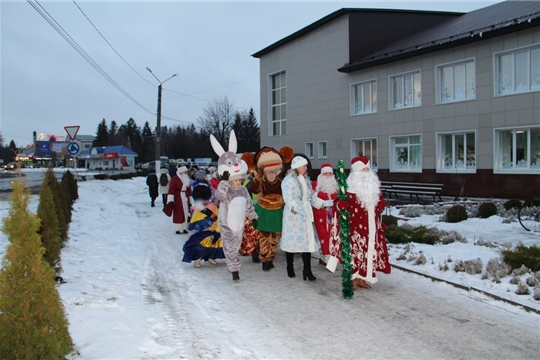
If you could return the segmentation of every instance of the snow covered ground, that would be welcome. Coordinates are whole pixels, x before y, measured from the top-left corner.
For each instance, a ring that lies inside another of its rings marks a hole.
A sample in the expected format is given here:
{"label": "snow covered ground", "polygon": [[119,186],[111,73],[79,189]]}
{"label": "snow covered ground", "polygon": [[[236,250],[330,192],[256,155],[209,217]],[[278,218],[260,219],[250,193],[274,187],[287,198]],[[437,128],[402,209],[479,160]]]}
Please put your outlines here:
{"label": "snow covered ground", "polygon": [[[70,359],[161,359],[184,358],[224,359],[409,358],[506,358],[535,359],[540,351],[540,315],[475,291],[468,291],[395,268],[390,275],[381,274],[379,282],[369,290],[356,290],[353,300],[343,300],[339,267],[334,275],[313,260],[316,282],[302,281],[301,277],[291,279],[286,276],[284,254],[279,251],[273,271],[265,272],[248,257],[242,258],[241,281],[233,282],[222,259],[214,266],[205,262],[199,270],[182,261],[182,246],[188,235],[175,235],[170,219],[158,207],[151,208],[144,177],[128,180],[79,182],[79,199],[75,204],[69,239],[62,253],[63,276],[66,282],[58,286],[70,324],[70,331],[79,354]],[[497,248],[473,245],[480,238],[499,244],[508,243],[540,244],[540,234],[525,232],[518,223],[505,224],[496,216],[486,219],[472,219],[456,224],[438,222],[439,215],[423,215],[406,222],[459,231],[469,242],[435,246],[415,244],[410,252],[424,254],[428,261],[424,266],[396,260],[403,251],[403,246],[390,246],[391,262],[395,265],[490,293],[537,310],[540,303],[528,295],[516,295],[510,276],[503,278],[500,284],[471,275],[439,270],[439,264],[450,258],[455,261],[482,258],[484,266],[490,258],[499,256]],[[8,201],[0,201],[0,218],[7,215]],[[4,234],[0,232],[0,257],[8,243]],[[295,258],[296,273],[301,273],[301,260],[299,256]],[[38,196],[31,202],[31,210],[36,211]],[[390,208],[391,213],[397,215],[400,209]]]}

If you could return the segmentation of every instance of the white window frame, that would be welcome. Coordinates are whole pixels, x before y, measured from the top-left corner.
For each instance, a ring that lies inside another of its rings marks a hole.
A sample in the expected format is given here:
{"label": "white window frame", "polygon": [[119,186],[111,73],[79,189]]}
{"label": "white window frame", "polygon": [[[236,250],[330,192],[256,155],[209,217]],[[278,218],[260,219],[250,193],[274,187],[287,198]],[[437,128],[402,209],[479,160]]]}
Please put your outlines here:
{"label": "white window frame", "polygon": [[[394,172],[422,173],[422,134],[408,134],[410,135],[389,136],[389,161],[389,171]],[[420,153],[415,160],[411,163],[410,159],[411,155],[409,154],[416,152]],[[399,144],[395,144],[398,138],[402,141],[407,140],[407,142],[403,142]],[[401,166],[395,166],[399,160]],[[418,137],[419,142],[415,141]]]}
{"label": "white window frame", "polygon": [[[285,70],[283,70],[269,75],[268,85],[269,83],[269,97],[268,101],[269,105],[269,129],[268,127],[269,136],[280,136],[286,134],[287,110],[287,75]],[[279,76],[279,84],[274,89],[274,79]],[[277,102],[274,102],[275,98]],[[276,114],[280,114],[277,117]]]}
{"label": "white window frame", "polygon": [[[377,113],[377,83],[376,79],[369,80],[357,83],[351,84],[351,102],[350,100],[351,108],[351,116]],[[370,104],[366,107],[366,100],[368,100]],[[361,104],[357,103],[361,100]],[[361,110],[358,110],[360,106]]]}
{"label": "white window frame", "polygon": [[[390,75],[388,78],[389,110],[398,110],[419,107],[422,105],[422,97],[421,88],[422,84],[421,77],[421,72],[419,69],[402,73]],[[402,101],[400,106],[394,106],[394,100],[396,97],[400,97]],[[406,90],[407,86],[407,81],[410,81],[410,86],[412,86],[412,90],[410,90],[410,94],[407,95],[408,91]],[[395,94],[394,87],[395,82],[400,92],[399,94]],[[412,79],[408,79],[411,75]]]}
{"label": "white window frame", "polygon": [[306,142],[305,145],[305,154],[309,159],[313,159],[314,157],[314,143],[312,142]]}
{"label": "white window frame", "polygon": [[354,138],[350,140],[351,158],[350,160],[357,156],[366,156],[370,161],[371,169],[376,172],[378,171],[378,138]]}
{"label": "white window frame", "polygon": [[[475,100],[476,98],[475,59],[472,58],[462,60],[438,65],[435,67],[436,81],[435,87],[436,89],[436,104],[446,104],[456,102]],[[456,88],[456,82],[460,81],[462,81],[464,89],[462,98],[458,95]],[[450,76],[449,83],[445,84],[443,80],[443,71],[448,71]],[[463,74],[461,74],[456,70],[463,65]]]}
{"label": "white window frame", "polygon": [[318,141],[318,158],[321,159],[325,159],[327,158],[328,150],[327,145],[327,141]]}
{"label": "white window frame", "polygon": [[[493,57],[494,81],[494,96],[504,96],[529,92],[540,91],[540,58],[535,58],[535,56],[540,57],[540,42],[532,45],[513,49],[501,52],[494,53]],[[522,57],[526,62],[526,80],[527,84],[522,84],[523,87],[519,88],[521,86],[516,84],[516,77],[518,77],[516,63],[516,57]],[[500,70],[502,62],[501,60],[504,56],[508,62],[509,69],[511,73],[503,75]],[[532,58],[539,68],[535,70],[531,69],[531,60]],[[508,89],[504,90],[501,90],[501,86],[504,80]]]}
{"label": "white window frame", "polygon": [[[497,174],[540,174],[540,126],[530,126],[526,127],[494,128],[493,155],[493,171]],[[524,146],[522,155],[518,154],[519,150],[519,144]],[[504,142],[508,142],[508,147],[502,150],[501,147],[505,146]],[[523,156],[524,158],[518,159]]]}
{"label": "white window frame", "polygon": [[[436,133],[436,173],[476,173],[477,165],[477,160],[476,131],[472,130],[467,130],[463,131],[445,132]],[[451,141],[449,145],[451,149],[447,152],[448,148],[445,149],[445,141],[447,140]],[[462,146],[460,149],[460,142],[461,141]],[[468,143],[473,141],[473,144]]]}

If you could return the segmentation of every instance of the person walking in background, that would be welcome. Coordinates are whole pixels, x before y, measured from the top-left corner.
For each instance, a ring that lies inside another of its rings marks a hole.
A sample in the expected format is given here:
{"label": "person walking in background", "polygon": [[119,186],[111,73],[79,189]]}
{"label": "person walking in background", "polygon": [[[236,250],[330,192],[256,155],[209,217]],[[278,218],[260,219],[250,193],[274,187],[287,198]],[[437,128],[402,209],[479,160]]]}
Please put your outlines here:
{"label": "person walking in background", "polygon": [[176,234],[187,233],[188,227],[189,207],[189,200],[191,196],[191,186],[190,179],[188,175],[188,169],[184,166],[180,166],[177,170],[176,175],[171,178],[167,198],[167,203],[174,202],[173,217],[173,227],[176,233]]}
{"label": "person walking in background", "polygon": [[[380,182],[376,174],[371,170],[369,159],[365,156],[359,156],[352,159],[351,171],[347,179],[347,194],[348,200],[337,200],[336,205],[338,211],[348,209],[350,214],[350,218],[348,223],[350,236],[353,289],[360,287],[369,289],[377,281],[376,270],[387,274],[391,272],[387,247],[384,233],[386,225],[380,221],[380,217],[387,203],[380,190]],[[341,243],[339,231],[335,230],[332,237],[330,249],[332,256],[341,259]],[[339,229],[339,221],[335,226]]]}
{"label": "person walking in background", "polygon": [[309,178],[307,175],[307,160],[303,157],[297,156],[292,159],[291,168],[282,183],[283,198],[285,203],[283,219],[283,229],[280,244],[280,249],[286,252],[287,268],[287,273],[289,277],[294,278],[295,274],[293,264],[293,259],[294,253],[301,253],[304,265],[303,272],[303,279],[313,281],[317,279],[311,272],[311,253],[317,251],[317,246],[315,236],[315,231],[313,225],[313,215],[312,206],[319,209],[325,205],[324,201],[318,198],[311,187]]}
{"label": "person walking in background", "polygon": [[338,185],[333,173],[333,167],[329,164],[323,164],[321,167],[321,172],[316,181],[312,181],[312,186],[318,198],[325,201],[325,206],[319,209],[313,208],[313,212],[315,225],[320,244],[320,253],[319,263],[326,265],[330,256],[329,247],[330,234],[334,217],[334,209],[333,205],[338,195]]}
{"label": "person walking in background", "polygon": [[164,166],[162,166],[160,170],[160,176],[159,180],[160,188],[159,188],[162,198],[163,205],[164,207],[167,203],[167,197],[169,189],[169,184],[171,179],[168,168]]}
{"label": "person walking in background", "polygon": [[146,183],[148,187],[149,191],[149,195],[151,199],[151,207],[155,207],[155,201],[159,194],[159,190],[158,189],[159,185],[157,176],[155,172],[150,172],[147,176]]}

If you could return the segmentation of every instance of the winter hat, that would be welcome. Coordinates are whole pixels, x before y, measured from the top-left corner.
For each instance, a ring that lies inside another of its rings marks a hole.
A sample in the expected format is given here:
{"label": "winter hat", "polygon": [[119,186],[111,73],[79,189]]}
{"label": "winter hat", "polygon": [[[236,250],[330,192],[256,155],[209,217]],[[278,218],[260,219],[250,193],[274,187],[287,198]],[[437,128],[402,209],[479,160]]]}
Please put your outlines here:
{"label": "winter hat", "polygon": [[262,168],[263,171],[280,171],[282,168],[282,159],[279,153],[273,152],[267,152],[262,154],[259,159],[257,163],[257,168],[260,169]]}
{"label": "winter hat", "polygon": [[194,179],[199,180],[206,180],[206,176],[207,174],[205,170],[199,169],[201,170],[197,170],[194,174]]}
{"label": "winter hat", "polygon": [[365,156],[358,156],[354,158],[353,158],[351,162],[351,167],[352,171],[356,172],[360,171],[365,168],[371,169],[370,168],[370,163],[369,159]]}
{"label": "winter hat", "polygon": [[170,171],[167,169],[162,167],[160,170],[160,171],[162,174],[166,174]]}
{"label": "winter hat", "polygon": [[214,174],[213,173],[217,170],[215,166],[209,166],[208,169],[208,173]]}
{"label": "winter hat", "polygon": [[291,166],[292,169],[296,169],[300,167],[308,164],[307,160],[303,157],[301,156],[297,156],[292,159]]}
{"label": "winter hat", "polygon": [[177,173],[180,174],[186,172],[188,172],[188,170],[186,166],[180,166],[179,168],[178,166]]}
{"label": "winter hat", "polygon": [[333,173],[333,169],[331,165],[331,164],[326,163],[321,166],[321,174],[328,173],[334,174]]}

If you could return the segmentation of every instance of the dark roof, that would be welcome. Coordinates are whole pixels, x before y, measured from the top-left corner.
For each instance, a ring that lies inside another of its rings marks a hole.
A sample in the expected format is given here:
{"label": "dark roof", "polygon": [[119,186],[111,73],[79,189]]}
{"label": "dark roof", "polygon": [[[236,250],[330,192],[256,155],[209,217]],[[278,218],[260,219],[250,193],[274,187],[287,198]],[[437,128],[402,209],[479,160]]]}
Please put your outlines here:
{"label": "dark roof", "polygon": [[338,71],[346,73],[423,54],[473,42],[522,30],[540,25],[540,1],[506,1],[465,14],[407,37],[343,66]]}
{"label": "dark roof", "polygon": [[353,14],[363,14],[376,16],[379,14],[409,16],[414,15],[426,17],[439,16],[448,16],[455,17],[463,14],[464,13],[448,12],[422,11],[416,10],[377,9],[347,8],[343,8],[326,16],[311,24],[288,36],[253,54],[252,57],[259,58],[264,55],[313,31],[318,28],[343,16]]}
{"label": "dark roof", "polygon": [[92,149],[96,149],[94,150],[99,154],[117,153],[120,155],[133,155],[137,156],[139,155],[135,152],[126,147],[121,145],[116,145],[118,146],[95,147],[90,149],[87,149],[80,154],[79,156],[84,155],[90,155]]}

